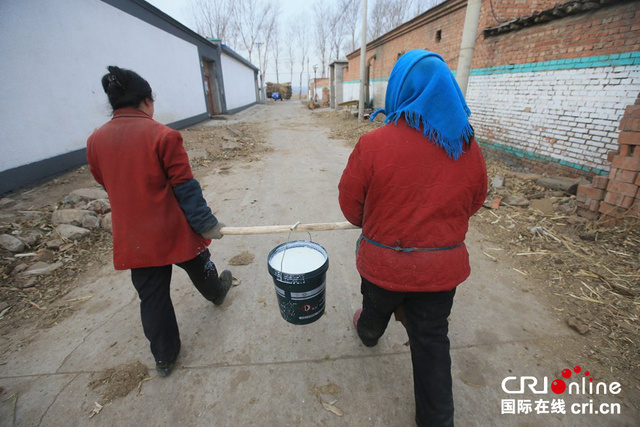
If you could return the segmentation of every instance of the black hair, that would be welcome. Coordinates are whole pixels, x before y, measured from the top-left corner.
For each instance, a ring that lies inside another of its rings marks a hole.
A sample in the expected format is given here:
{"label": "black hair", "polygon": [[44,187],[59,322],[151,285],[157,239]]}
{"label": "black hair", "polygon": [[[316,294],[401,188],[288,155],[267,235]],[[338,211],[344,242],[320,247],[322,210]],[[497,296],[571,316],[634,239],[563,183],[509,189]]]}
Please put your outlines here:
{"label": "black hair", "polygon": [[148,98],[153,101],[153,94],[149,83],[139,75],[133,71],[120,68],[116,66],[108,66],[109,73],[103,76],[101,82],[104,90],[114,111],[119,108],[130,107],[137,108],[141,102]]}

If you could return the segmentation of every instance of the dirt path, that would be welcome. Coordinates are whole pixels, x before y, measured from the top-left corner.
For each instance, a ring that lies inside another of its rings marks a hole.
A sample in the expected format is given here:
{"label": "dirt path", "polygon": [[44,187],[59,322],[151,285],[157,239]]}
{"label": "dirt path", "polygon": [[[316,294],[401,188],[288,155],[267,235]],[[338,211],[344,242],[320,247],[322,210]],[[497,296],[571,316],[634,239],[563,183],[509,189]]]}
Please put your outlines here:
{"label": "dirt path", "polygon": [[[198,295],[183,272],[175,268],[172,293],[184,346],[175,372],[165,380],[154,376],[153,362],[140,326],[138,303],[127,272],[114,272],[107,253],[65,298],[80,301],[72,314],[49,329],[23,328],[4,338],[13,342],[0,361],[0,425],[67,425],[205,425],[228,426],[260,425],[411,426],[414,418],[410,355],[405,331],[394,321],[377,347],[369,350],[360,344],[351,324],[352,313],[361,304],[353,251],[357,230],[314,233],[311,237],[327,249],[330,259],[326,313],[319,321],[307,326],[290,325],[281,318],[271,279],[266,268],[268,251],[286,239],[287,235],[229,236],[210,245],[218,269],[229,267],[240,281],[222,307],[214,307]],[[507,258],[498,264],[483,254],[488,237],[472,228],[467,238],[473,271],[471,278],[459,288],[450,324],[457,425],[499,426],[539,424],[546,425],[635,425],[638,415],[624,386],[619,394],[531,392],[515,393],[523,376],[535,377],[538,391],[547,377],[549,387],[564,369],[582,366],[581,374],[573,373],[567,384],[590,370],[595,383],[602,382],[597,374],[608,367],[581,358],[583,347],[589,345],[588,339],[573,332],[545,297],[529,290],[540,283],[515,271]],[[337,202],[337,183],[351,149],[345,141],[332,139],[316,112],[308,111],[295,101],[253,107],[226,121],[211,121],[207,125],[223,132],[226,127],[245,122],[258,126],[269,151],[237,162],[222,154],[195,171],[219,220],[230,226],[286,224],[343,220]],[[120,371],[132,369],[133,386],[127,397],[106,398],[105,391],[116,376],[108,367]],[[621,415],[594,414],[601,404],[619,404]],[[525,411],[527,402],[532,405],[530,413],[503,414],[511,401]],[[557,399],[563,399],[565,414],[557,413],[558,407]],[[503,391],[503,380],[510,376],[518,377],[505,383],[510,393]],[[150,368],[148,381],[139,362]],[[571,413],[576,403],[586,414]],[[305,233],[291,238],[308,238]]]}

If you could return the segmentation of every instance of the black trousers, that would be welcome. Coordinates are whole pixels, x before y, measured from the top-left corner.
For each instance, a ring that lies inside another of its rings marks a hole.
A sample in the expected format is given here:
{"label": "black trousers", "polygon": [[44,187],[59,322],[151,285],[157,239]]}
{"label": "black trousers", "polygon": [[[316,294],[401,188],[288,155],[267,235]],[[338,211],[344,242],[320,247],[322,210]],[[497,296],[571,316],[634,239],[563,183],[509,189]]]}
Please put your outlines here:
{"label": "black trousers", "polygon": [[[168,362],[177,359],[181,344],[178,326],[173,305],[170,296],[170,285],[172,273],[172,265],[166,266],[131,269],[132,282],[139,295],[142,325],[145,335],[149,341],[151,350],[156,362]],[[214,300],[222,291],[216,267],[210,259],[210,253],[207,249],[191,260],[177,265],[186,271],[197,290],[208,300]]]}
{"label": "black trousers", "polygon": [[365,345],[371,346],[376,344],[385,331],[392,314],[401,304],[404,311],[404,324],[409,337],[413,369],[414,391],[416,407],[416,422],[418,426],[453,426],[453,418],[454,410],[452,390],[450,343],[448,337],[448,317],[452,307],[455,290],[442,292],[420,293],[413,292],[409,293],[393,292],[381,288],[362,277],[363,310],[357,328],[359,336]]}

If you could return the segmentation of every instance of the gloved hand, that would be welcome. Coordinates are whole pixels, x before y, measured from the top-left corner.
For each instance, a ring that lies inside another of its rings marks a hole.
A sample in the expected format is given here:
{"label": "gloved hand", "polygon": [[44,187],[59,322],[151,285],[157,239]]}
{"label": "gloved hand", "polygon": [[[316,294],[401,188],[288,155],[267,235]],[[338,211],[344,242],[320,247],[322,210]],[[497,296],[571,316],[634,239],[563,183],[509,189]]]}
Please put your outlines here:
{"label": "gloved hand", "polygon": [[209,239],[220,239],[224,236],[220,233],[220,229],[226,225],[218,221],[218,223],[212,228],[202,233],[202,236]]}

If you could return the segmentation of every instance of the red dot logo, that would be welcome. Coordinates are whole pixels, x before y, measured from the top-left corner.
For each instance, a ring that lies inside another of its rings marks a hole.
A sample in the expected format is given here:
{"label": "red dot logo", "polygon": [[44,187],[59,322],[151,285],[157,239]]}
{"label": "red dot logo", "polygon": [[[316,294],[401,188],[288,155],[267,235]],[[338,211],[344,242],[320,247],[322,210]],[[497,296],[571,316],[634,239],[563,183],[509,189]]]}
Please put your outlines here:
{"label": "red dot logo", "polygon": [[580,373],[581,371],[581,367],[579,366],[575,366],[574,371],[576,373]]}
{"label": "red dot logo", "polygon": [[570,378],[571,374],[571,371],[568,369],[564,369],[562,372],[562,376],[567,379]]}
{"label": "red dot logo", "polygon": [[556,394],[562,394],[566,389],[566,385],[564,381],[560,379],[557,379],[552,382],[551,386],[551,390]]}
{"label": "red dot logo", "polygon": [[585,371],[585,376],[589,376],[589,371]]}

